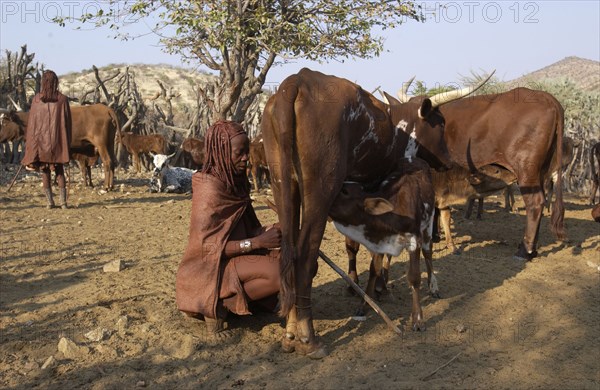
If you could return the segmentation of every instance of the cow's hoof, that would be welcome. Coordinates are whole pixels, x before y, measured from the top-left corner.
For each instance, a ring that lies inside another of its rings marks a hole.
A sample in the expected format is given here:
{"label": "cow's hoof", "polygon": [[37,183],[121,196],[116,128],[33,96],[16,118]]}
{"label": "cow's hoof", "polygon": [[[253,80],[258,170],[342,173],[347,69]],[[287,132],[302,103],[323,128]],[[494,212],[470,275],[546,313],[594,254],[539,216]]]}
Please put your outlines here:
{"label": "cow's hoof", "polygon": [[452,249],[451,252],[452,255],[461,255],[462,251],[460,248],[450,248]]}
{"label": "cow's hoof", "polygon": [[291,353],[295,351],[295,345],[296,341],[294,335],[290,333],[286,333],[283,337],[281,343],[282,351],[286,353]]}
{"label": "cow's hoof", "polygon": [[530,261],[538,255],[537,251],[535,249],[533,252],[529,253],[526,251],[525,247],[521,242],[517,251],[513,257],[514,259],[522,261]]}
{"label": "cow's hoof", "polygon": [[431,297],[434,298],[441,299],[441,295],[440,295],[439,291],[434,291],[436,292],[430,292]]}
{"label": "cow's hoof", "polygon": [[348,297],[352,297],[357,296],[357,294],[355,290],[350,286],[349,286],[344,289],[344,295]]}
{"label": "cow's hoof", "polygon": [[415,331],[421,332],[426,330],[426,327],[424,323],[420,322],[415,322],[414,324],[413,322],[412,330]]}
{"label": "cow's hoof", "polygon": [[301,341],[297,341],[295,347],[297,352],[307,356],[312,359],[318,360],[328,355],[325,345],[320,340],[316,340],[311,343],[306,343]]}
{"label": "cow's hoof", "polygon": [[382,278],[378,278],[376,282],[375,290],[377,297],[378,301],[381,297],[389,294],[389,290],[388,290],[385,282]]}
{"label": "cow's hoof", "polygon": [[365,312],[363,305],[361,305],[355,312],[354,316],[359,317],[364,317],[366,315]]}

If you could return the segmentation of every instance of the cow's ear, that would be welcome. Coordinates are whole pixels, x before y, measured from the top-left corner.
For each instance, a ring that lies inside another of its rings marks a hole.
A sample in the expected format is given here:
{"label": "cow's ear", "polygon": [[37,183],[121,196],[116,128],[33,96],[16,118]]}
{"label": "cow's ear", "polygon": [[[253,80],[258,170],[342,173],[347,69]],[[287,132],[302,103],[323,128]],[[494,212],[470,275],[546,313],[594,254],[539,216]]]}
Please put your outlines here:
{"label": "cow's ear", "polygon": [[371,215],[380,215],[394,211],[393,205],[387,200],[383,198],[366,198],[364,202],[365,211]]}
{"label": "cow's ear", "polygon": [[424,119],[432,113],[433,108],[431,100],[429,98],[425,98],[421,104],[421,106],[418,110],[418,114],[419,118]]}

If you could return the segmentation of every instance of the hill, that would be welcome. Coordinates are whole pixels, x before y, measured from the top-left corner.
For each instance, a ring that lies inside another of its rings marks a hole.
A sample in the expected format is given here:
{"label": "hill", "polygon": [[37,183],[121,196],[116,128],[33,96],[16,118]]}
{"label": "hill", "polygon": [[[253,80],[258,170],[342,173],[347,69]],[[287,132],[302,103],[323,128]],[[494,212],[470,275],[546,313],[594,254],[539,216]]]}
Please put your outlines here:
{"label": "hill", "polygon": [[576,87],[584,91],[592,92],[596,92],[600,91],[600,62],[592,60],[571,56],[563,59],[555,63],[512,80],[506,82],[510,87],[523,86],[531,86],[532,83],[545,81],[548,82],[568,80],[575,84]]}
{"label": "hill", "polygon": [[[160,92],[160,87],[157,80],[159,80],[168,88],[173,88],[174,93],[180,95],[173,100],[174,110],[182,110],[184,105],[191,106],[195,104],[196,97],[192,87],[198,84],[204,84],[211,78],[216,76],[190,69],[161,64],[157,65],[137,64],[112,64],[107,66],[99,68],[100,79],[104,79],[114,74],[119,68],[122,74],[127,66],[135,76],[135,80],[137,84],[139,92],[144,100],[150,99],[158,92]],[[61,89],[70,96],[79,96],[85,91],[96,85],[95,76],[92,69],[86,69],[79,72],[70,73],[60,76],[61,84]],[[109,87],[113,82],[108,82]]]}

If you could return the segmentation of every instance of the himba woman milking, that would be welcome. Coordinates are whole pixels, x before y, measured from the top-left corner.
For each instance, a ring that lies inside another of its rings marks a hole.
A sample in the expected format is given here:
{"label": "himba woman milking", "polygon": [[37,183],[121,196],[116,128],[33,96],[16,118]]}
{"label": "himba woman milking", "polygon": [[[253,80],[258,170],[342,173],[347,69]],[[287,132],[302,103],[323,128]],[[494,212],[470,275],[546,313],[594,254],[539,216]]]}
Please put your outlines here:
{"label": "himba woman milking", "polygon": [[246,172],[249,155],[249,139],[241,124],[229,121],[219,121],[208,129],[205,139],[205,162],[202,171],[193,175],[193,192],[191,218],[189,232],[189,241],[177,273],[176,284],[176,299],[178,308],[189,316],[204,319],[209,333],[219,338],[228,336],[224,320],[229,311],[239,315],[251,314],[250,308],[259,307],[274,311],[280,286],[279,279],[279,250],[281,234],[278,224],[267,227],[262,227],[251,204],[249,183]]}

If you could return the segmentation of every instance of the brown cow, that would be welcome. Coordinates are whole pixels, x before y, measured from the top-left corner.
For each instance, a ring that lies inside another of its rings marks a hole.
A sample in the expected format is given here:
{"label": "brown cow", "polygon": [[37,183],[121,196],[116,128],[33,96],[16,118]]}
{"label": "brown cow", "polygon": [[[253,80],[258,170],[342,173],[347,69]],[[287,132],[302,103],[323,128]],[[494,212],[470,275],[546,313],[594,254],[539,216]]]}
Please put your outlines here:
{"label": "brown cow", "polygon": [[296,350],[317,359],[326,354],[324,347],[315,337],[311,309],[311,285],[317,266],[318,249],[323,236],[329,210],[345,181],[355,181],[375,189],[381,180],[394,170],[402,157],[413,157],[416,151],[430,164],[443,167],[449,163],[443,137],[444,121],[437,107],[451,98],[460,98],[466,91],[448,94],[446,101],[437,96],[405,104],[386,105],[352,82],[303,68],[299,73],[286,78],[266,105],[261,123],[266,155],[272,179],[271,183],[282,229],[280,315],[287,315],[287,324],[281,347],[286,351]]}
{"label": "brown cow", "polygon": [[[20,162],[19,149],[19,145],[23,145],[25,129],[27,125],[28,112],[16,112],[13,110],[6,110],[2,109],[0,115],[0,144],[4,144],[7,145],[6,151],[9,155],[6,162],[11,163],[16,163]],[[8,142],[12,142],[12,155],[9,147]],[[24,153],[24,145],[22,148]]]}
{"label": "brown cow", "polygon": [[596,222],[600,222],[600,203],[593,207],[591,213],[592,217]]}
{"label": "brown cow", "polygon": [[141,173],[140,155],[141,153],[150,154],[152,153],[157,154],[166,154],[166,142],[163,136],[159,134],[139,135],[132,132],[119,132],[117,135],[117,142],[121,143],[131,155],[134,169],[137,173]]}
{"label": "brown cow", "polygon": [[258,192],[264,185],[270,181],[270,177],[265,152],[262,136],[252,140],[250,144],[249,161],[249,168],[252,176],[254,191]]}
{"label": "brown cow", "polygon": [[[79,153],[92,157],[89,151],[94,150],[98,153],[102,161],[104,169],[104,188],[111,191],[114,187],[114,170],[115,166],[114,141],[116,133],[120,131],[119,123],[114,110],[107,106],[102,104],[96,104],[85,106],[75,106],[71,107],[72,122],[71,153]],[[25,135],[28,112],[20,113],[21,123],[18,123],[19,133]]]}
{"label": "brown cow", "polygon": [[[504,93],[474,96],[467,99],[458,100],[440,107],[440,111],[446,121],[444,137],[453,162],[471,171],[486,165],[494,164],[506,168],[515,174],[527,213],[527,218],[524,237],[514,257],[529,260],[538,255],[536,250],[539,233],[539,228],[545,202],[544,189],[544,181],[552,171],[551,164],[552,160],[563,161],[563,144],[564,110],[558,101],[550,94],[525,88],[517,88]],[[558,175],[556,195],[551,217],[551,228],[559,240],[565,239],[564,220],[564,208],[562,192],[562,175]],[[409,102],[422,96],[406,100]]]}
{"label": "brown cow", "polygon": [[181,145],[181,149],[185,152],[187,156],[191,157],[192,163],[193,161],[192,167],[195,169],[199,169],[203,166],[205,153],[204,146],[204,141],[200,139],[190,137],[185,139]]}
{"label": "brown cow", "polygon": [[589,157],[591,167],[592,177],[592,188],[590,198],[590,205],[593,205],[595,202],[596,194],[600,186],[600,141],[591,147]]}
{"label": "brown cow", "polygon": [[[366,246],[371,251],[372,259],[367,294],[373,297],[375,293],[375,282],[381,273],[383,264],[383,255],[398,256],[404,248],[408,250],[410,259],[407,279],[412,291],[412,322],[414,330],[425,330],[419,292],[421,280],[420,263],[420,253],[422,249],[427,267],[429,288],[432,295],[438,296],[437,282],[432,268],[432,244],[431,235],[433,226],[434,194],[429,167],[422,159],[401,160],[397,171],[389,175],[381,184],[376,192],[366,192],[360,184],[352,182],[344,183],[341,190],[330,209],[329,214],[338,230],[347,237]],[[364,314],[365,303],[358,314]]]}

